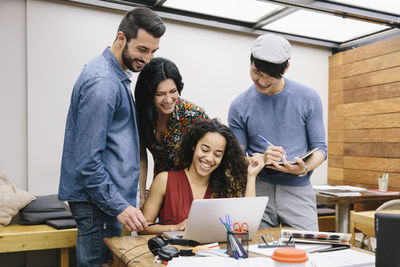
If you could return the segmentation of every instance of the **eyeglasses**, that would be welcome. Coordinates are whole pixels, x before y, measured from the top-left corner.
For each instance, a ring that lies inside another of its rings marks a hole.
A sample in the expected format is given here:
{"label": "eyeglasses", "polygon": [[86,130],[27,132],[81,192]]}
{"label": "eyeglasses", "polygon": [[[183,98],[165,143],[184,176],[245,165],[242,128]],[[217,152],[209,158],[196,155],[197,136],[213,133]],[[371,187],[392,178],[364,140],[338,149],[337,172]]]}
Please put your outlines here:
{"label": "eyeglasses", "polygon": [[281,243],[280,240],[281,239],[276,240],[270,235],[263,235],[258,241],[258,248],[268,248],[287,247],[295,247],[294,240],[293,236],[292,238],[291,236],[285,243]]}

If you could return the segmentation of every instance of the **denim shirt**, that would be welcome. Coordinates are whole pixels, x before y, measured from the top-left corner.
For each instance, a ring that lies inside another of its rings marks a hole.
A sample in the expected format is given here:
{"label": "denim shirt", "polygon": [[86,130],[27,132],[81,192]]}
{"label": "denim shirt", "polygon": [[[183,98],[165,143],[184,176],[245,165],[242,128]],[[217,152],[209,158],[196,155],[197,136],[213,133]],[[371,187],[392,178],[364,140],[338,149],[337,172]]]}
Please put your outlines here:
{"label": "denim shirt", "polygon": [[61,168],[61,173],[59,189],[59,199],[63,201],[78,202],[90,202],[96,205],[110,216],[116,216],[130,205],[135,206],[140,166],[139,141],[137,131],[136,113],[130,87],[130,80],[109,48],[106,48],[102,54],[89,62],[84,68],[74,86],[67,118]]}

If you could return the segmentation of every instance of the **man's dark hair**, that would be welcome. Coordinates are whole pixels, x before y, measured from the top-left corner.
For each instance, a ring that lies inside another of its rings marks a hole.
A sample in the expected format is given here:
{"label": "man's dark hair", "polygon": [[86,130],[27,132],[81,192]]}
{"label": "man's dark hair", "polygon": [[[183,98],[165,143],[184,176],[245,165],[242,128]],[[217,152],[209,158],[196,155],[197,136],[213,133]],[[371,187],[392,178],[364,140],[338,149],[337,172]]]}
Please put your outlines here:
{"label": "man's dark hair", "polygon": [[137,7],[130,11],[125,14],[119,26],[118,31],[123,32],[128,43],[132,38],[137,38],[137,33],[139,29],[143,29],[154,37],[159,39],[163,35],[166,29],[164,22],[161,19],[155,12],[148,8],[144,7]]}
{"label": "man's dark hair", "polygon": [[288,60],[280,64],[276,64],[254,58],[252,54],[251,56],[251,63],[254,63],[255,67],[260,71],[267,74],[269,76],[278,79],[282,78],[283,75],[288,64]]}

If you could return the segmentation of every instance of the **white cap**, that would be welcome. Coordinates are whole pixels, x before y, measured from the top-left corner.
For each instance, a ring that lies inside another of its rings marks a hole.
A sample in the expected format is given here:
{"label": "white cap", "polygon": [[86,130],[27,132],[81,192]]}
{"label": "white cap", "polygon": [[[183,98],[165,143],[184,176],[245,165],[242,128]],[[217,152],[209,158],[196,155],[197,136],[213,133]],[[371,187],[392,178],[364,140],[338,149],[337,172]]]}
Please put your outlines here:
{"label": "white cap", "polygon": [[291,46],[289,42],[284,38],[274,34],[265,34],[258,37],[253,44],[251,48],[251,52],[254,58],[276,64],[282,64],[290,58],[291,52]]}

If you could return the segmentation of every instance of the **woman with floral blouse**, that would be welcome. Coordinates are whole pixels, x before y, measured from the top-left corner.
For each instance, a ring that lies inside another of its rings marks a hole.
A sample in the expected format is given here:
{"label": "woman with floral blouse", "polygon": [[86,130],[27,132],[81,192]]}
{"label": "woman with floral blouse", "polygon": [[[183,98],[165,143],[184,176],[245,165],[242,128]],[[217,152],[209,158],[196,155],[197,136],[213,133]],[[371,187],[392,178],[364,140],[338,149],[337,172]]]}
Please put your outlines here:
{"label": "woman with floral blouse", "polygon": [[191,124],[197,120],[203,120],[208,118],[203,109],[188,101],[180,97],[183,86],[182,78],[176,65],[168,59],[159,57],[154,59],[144,67],[138,77],[135,89],[135,103],[138,117],[141,148],[141,166],[139,183],[140,191],[140,205],[143,205],[145,194],[147,175],[147,158],[146,147],[151,152],[154,160],[154,177],[161,172],[175,170],[175,165],[174,161],[176,149],[179,145],[183,135],[187,131]]}

